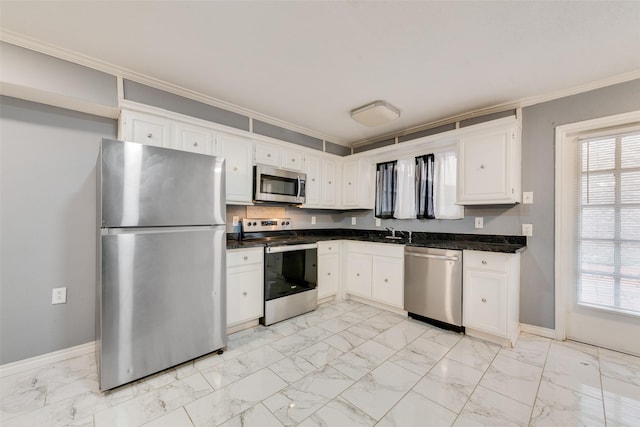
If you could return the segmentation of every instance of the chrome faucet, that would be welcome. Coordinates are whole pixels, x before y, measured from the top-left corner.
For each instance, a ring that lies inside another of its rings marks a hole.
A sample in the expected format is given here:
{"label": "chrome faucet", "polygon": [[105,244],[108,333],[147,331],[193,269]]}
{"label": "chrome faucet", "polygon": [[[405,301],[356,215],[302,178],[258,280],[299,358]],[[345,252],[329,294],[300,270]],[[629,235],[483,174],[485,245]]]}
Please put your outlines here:
{"label": "chrome faucet", "polygon": [[[392,227],[385,227],[386,230],[391,232],[391,235],[389,236],[385,236],[385,238],[390,239],[401,239],[402,237],[394,235],[396,234],[396,230]],[[398,232],[402,233],[404,232],[400,231]]]}

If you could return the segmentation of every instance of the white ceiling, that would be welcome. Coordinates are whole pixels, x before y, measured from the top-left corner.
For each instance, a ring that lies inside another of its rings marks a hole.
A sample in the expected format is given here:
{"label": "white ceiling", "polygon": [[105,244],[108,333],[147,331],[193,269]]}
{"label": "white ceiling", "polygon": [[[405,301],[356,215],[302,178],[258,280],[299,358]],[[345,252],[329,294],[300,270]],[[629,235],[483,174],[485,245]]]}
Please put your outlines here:
{"label": "white ceiling", "polygon": [[[306,128],[347,143],[362,141],[470,111],[576,87],[640,70],[640,1],[588,2],[383,1],[375,2],[295,1],[84,1],[1,1],[0,23],[4,32],[16,33],[116,65]],[[393,123],[370,129],[350,119],[350,110],[380,98],[401,109],[401,117]]]}

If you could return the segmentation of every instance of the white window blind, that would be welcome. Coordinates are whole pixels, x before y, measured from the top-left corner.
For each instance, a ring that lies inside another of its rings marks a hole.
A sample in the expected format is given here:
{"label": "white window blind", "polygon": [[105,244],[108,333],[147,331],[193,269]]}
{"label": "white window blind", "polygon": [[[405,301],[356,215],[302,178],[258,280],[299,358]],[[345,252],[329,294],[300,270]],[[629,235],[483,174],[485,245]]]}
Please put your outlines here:
{"label": "white window blind", "polygon": [[619,133],[579,139],[578,174],[577,245],[578,253],[576,269],[578,282],[576,300],[578,304],[597,307],[624,313],[640,316],[640,129],[632,132]]}

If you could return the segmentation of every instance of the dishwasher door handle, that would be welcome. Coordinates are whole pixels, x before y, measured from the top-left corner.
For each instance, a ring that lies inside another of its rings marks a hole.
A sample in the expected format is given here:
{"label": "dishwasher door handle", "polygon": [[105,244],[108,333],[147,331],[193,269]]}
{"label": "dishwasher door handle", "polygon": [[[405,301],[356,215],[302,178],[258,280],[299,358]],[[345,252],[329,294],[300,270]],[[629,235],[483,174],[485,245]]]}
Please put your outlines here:
{"label": "dishwasher door handle", "polygon": [[459,257],[455,256],[434,255],[430,254],[423,254],[407,252],[405,255],[408,256],[426,258],[443,260],[458,261],[459,261]]}

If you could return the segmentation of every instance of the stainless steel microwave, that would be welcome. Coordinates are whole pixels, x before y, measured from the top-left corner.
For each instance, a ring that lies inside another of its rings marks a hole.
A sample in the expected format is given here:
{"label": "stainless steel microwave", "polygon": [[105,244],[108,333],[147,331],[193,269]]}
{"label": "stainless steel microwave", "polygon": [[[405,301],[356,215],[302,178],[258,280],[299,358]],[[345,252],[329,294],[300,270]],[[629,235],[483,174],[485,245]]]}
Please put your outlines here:
{"label": "stainless steel microwave", "polygon": [[285,170],[264,165],[256,165],[254,168],[254,201],[259,202],[279,202],[293,204],[304,204],[305,198],[306,174],[302,173]]}

